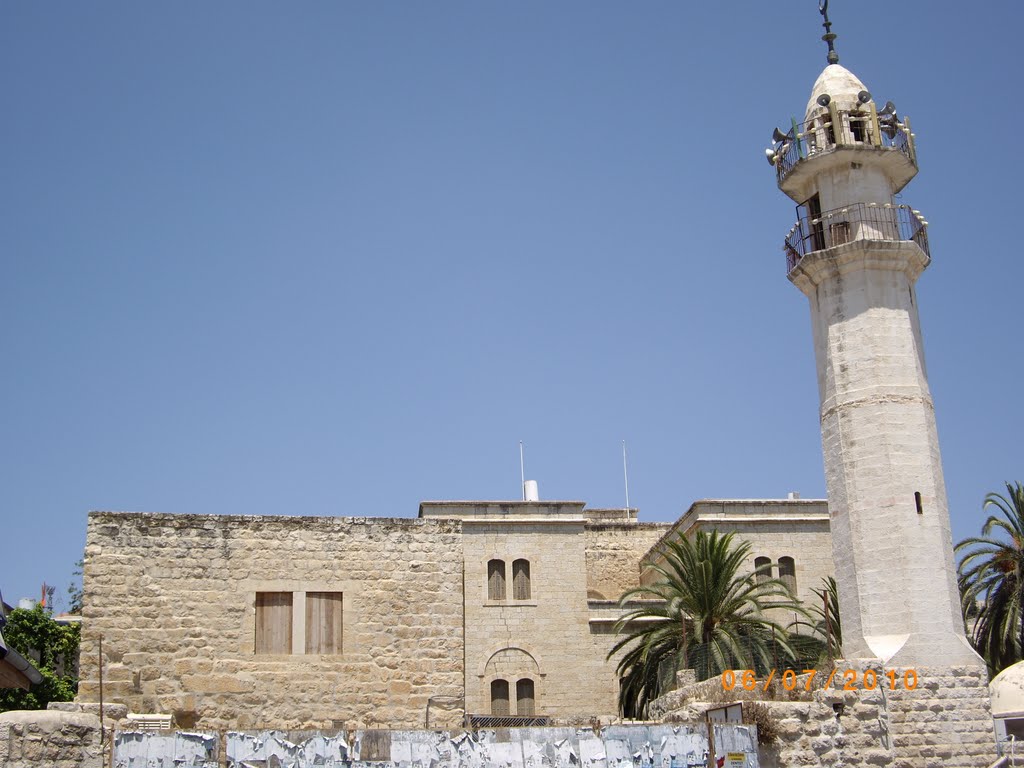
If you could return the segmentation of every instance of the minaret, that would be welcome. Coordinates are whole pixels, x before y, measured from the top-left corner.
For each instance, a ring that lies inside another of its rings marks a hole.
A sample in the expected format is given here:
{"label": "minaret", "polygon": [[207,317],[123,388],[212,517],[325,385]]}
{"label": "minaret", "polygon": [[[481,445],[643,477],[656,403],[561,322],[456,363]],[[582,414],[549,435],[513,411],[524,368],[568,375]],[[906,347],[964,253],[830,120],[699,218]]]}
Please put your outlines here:
{"label": "minaret", "polygon": [[879,658],[889,667],[984,665],[964,636],[953,557],[950,524],[932,398],[928,386],[915,283],[931,260],[925,219],[895,198],[918,172],[917,156],[908,118],[899,116],[891,101],[880,110],[862,82],[839,63],[824,3],[828,63],[815,82],[803,121],[776,132],[768,157],[775,168],[780,189],[797,203],[798,220],[785,242],[788,278],[809,298],[819,386],[822,438],[845,658]]}

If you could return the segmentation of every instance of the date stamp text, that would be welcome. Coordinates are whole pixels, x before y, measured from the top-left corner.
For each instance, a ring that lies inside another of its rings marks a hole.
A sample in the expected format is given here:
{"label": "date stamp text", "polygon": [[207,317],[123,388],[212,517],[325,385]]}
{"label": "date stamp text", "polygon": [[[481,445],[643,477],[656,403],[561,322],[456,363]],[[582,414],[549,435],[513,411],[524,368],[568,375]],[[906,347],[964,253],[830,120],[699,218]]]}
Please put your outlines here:
{"label": "date stamp text", "polygon": [[768,691],[773,682],[778,681],[785,690],[792,691],[801,688],[810,692],[817,678],[819,686],[824,680],[824,688],[831,688],[834,682],[846,691],[863,690],[875,690],[881,687],[893,690],[900,688],[913,691],[918,685],[918,676],[915,670],[907,669],[901,672],[896,670],[887,670],[880,673],[872,669],[860,671],[852,669],[841,670],[837,668],[826,674],[815,669],[806,669],[799,671],[792,669],[779,670],[771,669],[766,677],[760,677],[752,670],[725,670],[721,676],[721,684],[724,691],[731,691],[737,688],[748,691],[759,689]]}

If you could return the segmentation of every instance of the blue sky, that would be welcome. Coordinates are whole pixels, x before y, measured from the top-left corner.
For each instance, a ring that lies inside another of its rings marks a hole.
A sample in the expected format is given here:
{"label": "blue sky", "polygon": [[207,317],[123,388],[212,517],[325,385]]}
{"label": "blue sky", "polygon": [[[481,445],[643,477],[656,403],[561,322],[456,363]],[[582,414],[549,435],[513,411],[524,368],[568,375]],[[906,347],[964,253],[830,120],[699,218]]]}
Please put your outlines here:
{"label": "blue sky", "polygon": [[[786,279],[781,243],[796,216],[762,154],[774,127],[800,115],[826,56],[815,2],[620,3],[576,2],[0,4],[0,318],[2,441],[0,588],[8,602],[37,593],[44,579],[63,590],[82,551],[88,509],[244,514],[414,516],[420,500],[519,498],[519,440],[542,496],[619,507],[623,502],[621,440],[629,442],[630,500],[645,520],[673,520],[697,497],[824,496],[815,373],[807,301]],[[1024,475],[1020,400],[1021,162],[1016,139],[1021,123],[1018,4],[843,2],[830,6],[842,63],[913,121],[922,171],[901,197],[929,218],[933,263],[917,287],[956,539],[977,532],[984,494]]]}

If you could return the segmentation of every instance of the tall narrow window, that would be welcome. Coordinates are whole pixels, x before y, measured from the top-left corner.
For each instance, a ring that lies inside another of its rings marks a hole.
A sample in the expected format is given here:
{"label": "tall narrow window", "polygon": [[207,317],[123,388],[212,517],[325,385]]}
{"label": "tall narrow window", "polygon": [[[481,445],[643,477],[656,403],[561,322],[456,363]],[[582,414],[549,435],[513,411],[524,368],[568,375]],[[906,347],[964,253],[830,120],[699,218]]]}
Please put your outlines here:
{"label": "tall narrow window", "polygon": [[824,228],[821,216],[820,196],[815,194],[800,206],[805,214],[808,228],[806,234],[809,246],[808,253],[826,248]]}
{"label": "tall narrow window", "polygon": [[308,592],[306,596],[306,614],[305,618],[306,636],[305,653],[310,654],[342,654],[342,592]]}
{"label": "tall narrow window", "polygon": [[290,654],[292,650],[292,592],[261,592],[256,594],[255,609],[256,613],[255,630],[255,654]]}
{"label": "tall narrow window", "polygon": [[504,560],[493,559],[488,562],[488,600],[501,600],[505,599],[506,593],[506,570]]}
{"label": "tall narrow window", "polygon": [[530,564],[528,560],[522,559],[518,559],[513,562],[512,573],[513,571],[513,598],[516,600],[528,600],[531,596],[530,569]]}
{"label": "tall narrow window", "polygon": [[779,572],[779,577],[788,588],[795,595],[797,591],[797,585],[795,571],[795,560],[791,557],[786,556],[780,558],[778,562]]}
{"label": "tall narrow window", "polygon": [[534,683],[532,679],[525,678],[517,681],[516,686],[517,712],[517,716],[522,717],[533,717],[535,714],[535,700]]}
{"label": "tall narrow window", "polygon": [[755,558],[755,568],[756,580],[758,584],[764,583],[771,578],[771,559],[763,556]]}
{"label": "tall narrow window", "polygon": [[509,685],[508,680],[498,679],[491,682],[491,716],[510,716]]}

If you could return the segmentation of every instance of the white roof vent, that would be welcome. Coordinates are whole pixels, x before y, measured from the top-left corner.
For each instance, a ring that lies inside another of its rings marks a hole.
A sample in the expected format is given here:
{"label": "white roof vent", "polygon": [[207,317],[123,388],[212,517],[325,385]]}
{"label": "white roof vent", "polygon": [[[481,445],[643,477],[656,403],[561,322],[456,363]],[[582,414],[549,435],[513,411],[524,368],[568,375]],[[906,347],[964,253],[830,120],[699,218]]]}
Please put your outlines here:
{"label": "white roof vent", "polygon": [[539,501],[539,490],[537,481],[533,480],[526,480],[523,487],[524,501],[534,502]]}

